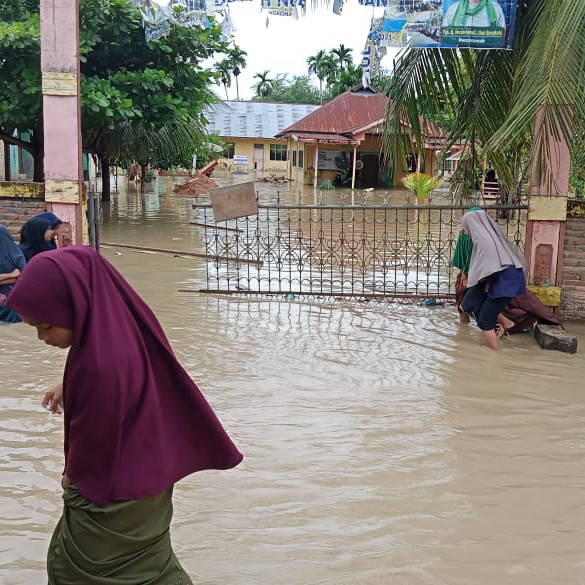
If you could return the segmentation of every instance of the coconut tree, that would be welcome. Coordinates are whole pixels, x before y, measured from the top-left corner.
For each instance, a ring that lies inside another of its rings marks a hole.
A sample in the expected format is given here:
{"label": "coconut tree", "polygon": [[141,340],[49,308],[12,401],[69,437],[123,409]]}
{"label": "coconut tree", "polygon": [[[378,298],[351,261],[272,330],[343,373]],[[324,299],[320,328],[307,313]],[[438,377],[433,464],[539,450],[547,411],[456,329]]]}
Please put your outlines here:
{"label": "coconut tree", "polygon": [[236,88],[237,100],[240,101],[239,93],[238,78],[240,74],[242,69],[245,68],[247,63],[245,58],[248,53],[236,46],[235,48],[231,50],[228,56],[228,60],[230,64],[232,72],[235,78],[236,84]]}
{"label": "coconut tree", "polygon": [[323,82],[326,78],[330,67],[331,60],[327,53],[323,50],[319,50],[316,55],[308,57],[307,62],[309,75],[315,74],[319,81],[320,101],[321,105],[323,102]]}
{"label": "coconut tree", "polygon": [[214,69],[219,75],[218,82],[222,84],[224,88],[226,96],[226,100],[229,99],[227,90],[231,85],[231,73],[232,71],[230,61],[226,58],[215,64]]}
{"label": "coconut tree", "polygon": [[255,74],[253,79],[258,79],[258,82],[254,86],[254,88],[258,97],[265,97],[269,94],[272,87],[273,79],[268,79],[269,70],[265,70],[264,72]]}
{"label": "coconut tree", "polygon": [[353,63],[353,59],[351,54],[353,49],[344,47],[344,44],[340,44],[338,48],[330,50],[332,54],[336,57],[339,68],[343,70],[346,66],[347,67]]}
{"label": "coconut tree", "polygon": [[[422,146],[429,129],[420,120],[439,120],[447,106],[453,113],[451,140],[466,139],[466,155],[473,163],[467,166],[473,170],[477,162],[487,158],[495,169],[505,189],[513,193],[527,173],[527,165],[539,172],[541,184],[550,184],[552,177],[546,162],[552,159],[552,150],[558,138],[571,141],[574,118],[582,118],[585,108],[585,0],[519,0],[513,50],[476,51],[465,49],[420,49],[404,52],[399,56],[388,90],[390,102],[394,104],[387,117],[385,147],[396,148],[395,142],[408,140],[401,131],[406,121],[411,127],[415,145]],[[525,151],[528,142],[530,157],[518,157],[518,152]],[[509,167],[514,159],[521,168]]]}
{"label": "coconut tree", "polygon": [[328,53],[323,60],[321,67],[323,73],[327,88],[327,92],[330,93],[331,88],[337,80],[339,75],[342,70],[338,66],[335,57],[332,53]]}

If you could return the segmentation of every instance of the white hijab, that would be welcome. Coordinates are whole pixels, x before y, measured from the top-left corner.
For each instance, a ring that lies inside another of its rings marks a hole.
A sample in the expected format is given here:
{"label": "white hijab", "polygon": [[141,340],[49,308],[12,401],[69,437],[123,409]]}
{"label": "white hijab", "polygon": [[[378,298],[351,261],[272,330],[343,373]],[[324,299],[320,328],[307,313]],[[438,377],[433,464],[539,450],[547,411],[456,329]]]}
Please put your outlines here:
{"label": "white hijab", "polygon": [[497,223],[483,210],[468,211],[462,218],[462,229],[472,238],[473,246],[468,277],[467,288],[475,285],[481,280],[512,265],[525,271],[525,261],[511,245],[502,233]]}

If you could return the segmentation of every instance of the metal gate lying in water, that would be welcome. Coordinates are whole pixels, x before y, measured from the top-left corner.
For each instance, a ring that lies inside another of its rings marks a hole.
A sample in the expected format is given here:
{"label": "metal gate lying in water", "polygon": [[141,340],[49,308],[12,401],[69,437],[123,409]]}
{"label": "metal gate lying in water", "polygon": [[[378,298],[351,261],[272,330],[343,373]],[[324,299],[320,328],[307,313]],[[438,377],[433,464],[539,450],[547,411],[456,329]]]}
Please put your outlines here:
{"label": "metal gate lying in water", "polygon": [[[208,286],[200,292],[235,294],[283,295],[286,299],[295,296],[410,299],[453,298],[457,270],[449,265],[460,229],[461,216],[468,206],[363,205],[297,205],[277,203],[273,204],[259,204],[258,214],[235,220],[214,223],[211,204],[195,204],[198,225],[203,229],[202,237],[208,257],[206,277]],[[485,207],[497,221],[510,241],[523,253],[527,206],[494,206]]]}

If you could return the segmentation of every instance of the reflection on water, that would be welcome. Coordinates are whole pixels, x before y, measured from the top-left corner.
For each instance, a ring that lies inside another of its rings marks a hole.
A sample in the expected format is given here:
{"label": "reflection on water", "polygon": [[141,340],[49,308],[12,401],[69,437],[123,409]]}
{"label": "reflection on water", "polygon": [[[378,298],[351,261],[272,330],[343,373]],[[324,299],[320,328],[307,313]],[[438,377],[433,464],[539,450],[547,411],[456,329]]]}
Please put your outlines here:
{"label": "reflection on water", "polygon": [[[200,260],[111,249],[103,252],[153,306],[180,359],[200,385],[246,457],[240,468],[227,472],[201,472],[177,484],[173,538],[177,552],[196,582],[206,585],[449,585],[584,584],[583,542],[585,535],[585,400],[582,390],[583,356],[541,351],[528,335],[507,338],[499,355],[482,347],[479,333],[472,327],[460,328],[452,306],[426,307],[385,303],[313,302],[236,298],[177,292],[181,289],[197,290],[204,285],[205,267]],[[0,440],[2,452],[0,515],[0,582],[7,585],[45,585],[44,560],[49,538],[61,508],[59,481],[62,463],[62,418],[46,414],[39,404],[43,391],[61,376],[64,353],[36,341],[33,328],[16,325],[2,327]],[[104,210],[103,240],[195,251],[202,246],[191,200],[170,196],[162,187],[160,193],[123,193]],[[585,326],[569,323],[568,330],[582,336]]]}

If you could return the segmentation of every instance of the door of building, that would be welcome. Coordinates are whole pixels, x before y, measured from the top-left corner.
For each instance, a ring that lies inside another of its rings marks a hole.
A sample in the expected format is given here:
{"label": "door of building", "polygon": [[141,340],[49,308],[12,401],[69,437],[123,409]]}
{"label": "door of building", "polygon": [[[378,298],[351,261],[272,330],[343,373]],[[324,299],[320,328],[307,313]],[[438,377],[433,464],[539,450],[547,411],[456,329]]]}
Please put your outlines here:
{"label": "door of building", "polygon": [[359,187],[364,188],[378,187],[379,169],[379,155],[374,153],[360,153],[360,159],[363,163],[363,167],[361,171],[360,182]]}
{"label": "door of building", "polygon": [[264,170],[264,144],[254,144],[253,154],[254,166],[254,170],[260,171]]}

